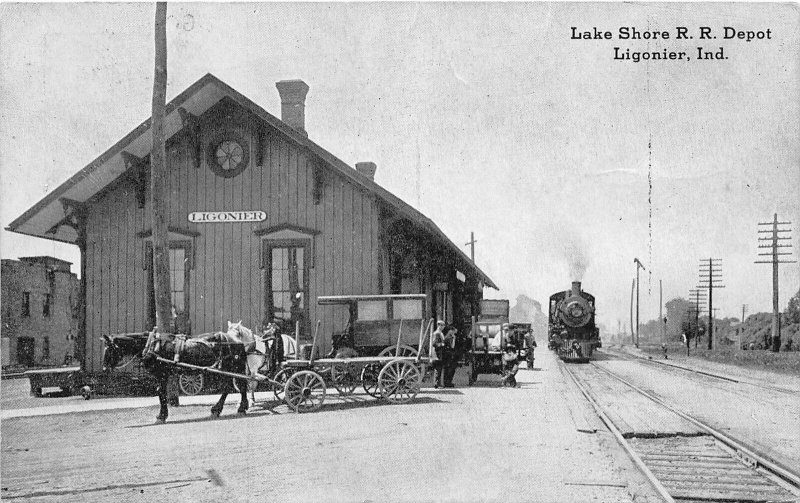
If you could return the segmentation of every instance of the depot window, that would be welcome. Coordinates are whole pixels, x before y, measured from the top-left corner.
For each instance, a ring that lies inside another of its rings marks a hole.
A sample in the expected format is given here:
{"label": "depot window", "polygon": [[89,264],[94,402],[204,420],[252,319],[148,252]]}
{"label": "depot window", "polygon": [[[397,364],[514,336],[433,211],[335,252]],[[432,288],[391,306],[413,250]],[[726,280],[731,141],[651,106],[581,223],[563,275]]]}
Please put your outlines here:
{"label": "depot window", "polygon": [[[170,241],[169,246],[170,292],[172,317],[174,325],[172,329],[174,333],[191,334],[189,319],[189,292],[191,265],[191,243],[187,241]],[[146,242],[147,251],[145,261],[147,267],[146,271],[148,288],[148,326],[154,326],[156,321],[155,285],[152,270],[152,242]]]}

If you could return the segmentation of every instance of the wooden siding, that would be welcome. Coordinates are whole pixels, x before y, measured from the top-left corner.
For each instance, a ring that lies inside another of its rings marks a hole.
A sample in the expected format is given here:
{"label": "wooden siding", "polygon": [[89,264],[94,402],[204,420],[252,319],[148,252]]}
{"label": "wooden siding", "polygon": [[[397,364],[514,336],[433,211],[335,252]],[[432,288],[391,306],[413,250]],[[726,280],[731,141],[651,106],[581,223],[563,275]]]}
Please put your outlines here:
{"label": "wooden siding", "polygon": [[[379,268],[378,208],[376,198],[325,168],[321,203],[314,205],[313,191],[315,163],[322,162],[276,131],[224,101],[201,117],[202,158],[199,169],[194,166],[194,151],[187,136],[180,134],[168,144],[169,182],[169,227],[200,233],[196,238],[180,237],[192,241],[192,267],[188,292],[190,325],[194,334],[225,329],[227,320],[240,321],[257,330],[265,317],[264,272],[261,268],[261,239],[254,231],[282,224],[287,224],[317,230],[309,272],[309,327],[322,317],[322,351],[330,350],[330,334],[345,327],[346,310],[328,307],[317,310],[316,296],[380,293]],[[102,354],[100,335],[147,330],[147,288],[144,239],[136,235],[151,228],[149,190],[144,210],[138,208],[134,184],[124,180],[90,206],[87,228],[87,368],[92,371],[100,370]],[[223,131],[232,131],[244,138],[250,150],[249,165],[242,174],[229,179],[215,175],[206,164],[207,145]],[[188,223],[187,215],[194,211],[233,211],[238,210],[264,210],[268,220],[256,223]],[[256,166],[258,143],[263,145],[263,167]],[[307,333],[301,342],[310,342],[312,333]]]}

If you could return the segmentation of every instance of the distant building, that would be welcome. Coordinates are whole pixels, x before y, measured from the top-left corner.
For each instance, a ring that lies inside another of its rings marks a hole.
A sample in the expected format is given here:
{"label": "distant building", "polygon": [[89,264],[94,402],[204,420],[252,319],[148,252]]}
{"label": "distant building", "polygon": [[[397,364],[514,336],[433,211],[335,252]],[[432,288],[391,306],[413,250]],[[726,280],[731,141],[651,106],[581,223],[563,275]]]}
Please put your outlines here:
{"label": "distant building", "polygon": [[3,366],[14,365],[30,366],[51,365],[60,365],[74,356],[74,345],[78,330],[79,285],[79,279],[70,270],[71,263],[49,256],[22,257],[18,260],[2,259],[2,362]]}

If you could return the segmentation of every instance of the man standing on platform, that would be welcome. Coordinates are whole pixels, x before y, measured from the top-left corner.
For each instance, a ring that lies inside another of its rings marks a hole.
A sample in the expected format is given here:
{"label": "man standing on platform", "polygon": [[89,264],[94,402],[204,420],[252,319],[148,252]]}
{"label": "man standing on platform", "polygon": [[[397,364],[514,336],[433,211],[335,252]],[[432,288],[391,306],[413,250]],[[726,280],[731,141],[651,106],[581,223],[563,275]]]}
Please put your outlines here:
{"label": "man standing on platform", "polygon": [[433,332],[432,337],[433,355],[435,359],[432,363],[435,372],[434,375],[434,388],[439,388],[441,385],[443,374],[442,376],[445,363],[445,353],[444,349],[445,343],[445,336],[444,332],[445,326],[445,322],[440,319],[437,323],[437,329]]}
{"label": "man standing on platform", "polygon": [[444,388],[454,388],[453,379],[457,365],[456,344],[456,329],[452,326],[448,326],[444,332],[443,360],[444,374]]}

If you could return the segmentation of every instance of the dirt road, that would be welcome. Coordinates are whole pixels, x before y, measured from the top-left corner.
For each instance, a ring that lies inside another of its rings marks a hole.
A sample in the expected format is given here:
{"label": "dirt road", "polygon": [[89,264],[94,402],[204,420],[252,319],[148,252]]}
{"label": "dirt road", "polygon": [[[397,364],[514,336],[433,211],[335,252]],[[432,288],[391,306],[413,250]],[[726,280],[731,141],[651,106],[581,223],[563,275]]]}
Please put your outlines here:
{"label": "dirt road", "polygon": [[657,501],[610,436],[593,418],[586,404],[578,399],[550,353],[542,351],[535,371],[520,370],[521,389],[501,389],[489,375],[475,387],[441,390],[425,389],[412,404],[388,405],[361,394],[349,399],[331,397],[318,413],[292,414],[285,405],[268,402],[254,406],[246,417],[236,417],[234,404],[229,403],[220,420],[208,420],[208,406],[191,405],[173,409],[167,425],[153,425],[156,407],[102,410],[43,416],[16,417],[2,421],[2,499],[30,498],[37,501],[275,501],[595,501],[608,502]]}

